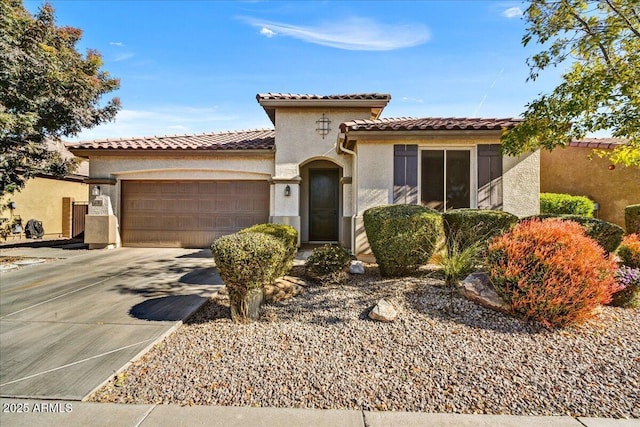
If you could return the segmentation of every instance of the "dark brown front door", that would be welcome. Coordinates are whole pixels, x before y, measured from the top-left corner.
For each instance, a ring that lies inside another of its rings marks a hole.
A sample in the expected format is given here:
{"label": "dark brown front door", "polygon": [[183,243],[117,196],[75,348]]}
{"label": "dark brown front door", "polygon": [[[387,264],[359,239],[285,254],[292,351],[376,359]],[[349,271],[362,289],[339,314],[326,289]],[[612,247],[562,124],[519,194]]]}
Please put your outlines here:
{"label": "dark brown front door", "polygon": [[310,181],[309,186],[310,214],[309,229],[309,241],[338,241],[339,181],[339,169],[309,169],[309,175]]}

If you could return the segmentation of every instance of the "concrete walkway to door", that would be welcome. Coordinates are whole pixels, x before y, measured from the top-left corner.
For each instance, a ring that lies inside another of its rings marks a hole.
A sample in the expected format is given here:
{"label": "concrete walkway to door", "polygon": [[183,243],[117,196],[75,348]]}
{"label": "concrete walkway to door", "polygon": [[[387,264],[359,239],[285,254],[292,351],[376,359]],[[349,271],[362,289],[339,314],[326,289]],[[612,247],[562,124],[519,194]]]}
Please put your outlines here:
{"label": "concrete walkway to door", "polygon": [[0,273],[0,396],[5,397],[80,400],[92,392],[116,372],[178,326],[187,317],[203,304],[222,284],[208,250],[123,248],[110,250],[72,252],[47,248],[1,249],[1,255],[40,258],[48,258],[49,262]]}

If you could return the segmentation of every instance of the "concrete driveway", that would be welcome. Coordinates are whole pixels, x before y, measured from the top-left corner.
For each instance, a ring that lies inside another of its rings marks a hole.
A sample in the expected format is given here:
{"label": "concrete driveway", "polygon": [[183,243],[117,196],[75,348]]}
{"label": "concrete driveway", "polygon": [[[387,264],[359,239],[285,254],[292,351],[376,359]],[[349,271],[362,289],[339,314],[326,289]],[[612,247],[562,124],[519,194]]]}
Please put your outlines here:
{"label": "concrete driveway", "polygon": [[[0,396],[5,397],[82,400],[129,362],[145,352],[157,341],[177,327],[222,285],[208,250],[123,248],[113,250],[82,251],[77,254],[48,251],[45,256],[56,258],[58,253],[62,259],[0,273]],[[2,250],[2,255],[44,256],[42,250]]]}

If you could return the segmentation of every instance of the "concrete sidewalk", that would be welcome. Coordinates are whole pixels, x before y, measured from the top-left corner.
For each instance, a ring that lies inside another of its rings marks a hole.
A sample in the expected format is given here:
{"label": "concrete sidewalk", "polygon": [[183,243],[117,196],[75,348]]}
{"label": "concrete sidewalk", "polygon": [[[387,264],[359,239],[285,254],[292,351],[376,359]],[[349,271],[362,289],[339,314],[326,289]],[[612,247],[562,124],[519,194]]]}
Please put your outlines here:
{"label": "concrete sidewalk", "polygon": [[43,426],[78,427],[82,426],[163,427],[191,426],[260,427],[292,427],[296,426],[313,427],[415,427],[422,426],[445,427],[632,427],[640,427],[640,420],[623,420],[599,418],[575,418],[567,416],[546,416],[542,417],[499,415],[437,414],[397,412],[374,412],[350,410],[331,410],[205,406],[183,407],[172,405],[124,405],[78,402],[1,399],[0,423],[3,427],[12,426],[38,427]]}

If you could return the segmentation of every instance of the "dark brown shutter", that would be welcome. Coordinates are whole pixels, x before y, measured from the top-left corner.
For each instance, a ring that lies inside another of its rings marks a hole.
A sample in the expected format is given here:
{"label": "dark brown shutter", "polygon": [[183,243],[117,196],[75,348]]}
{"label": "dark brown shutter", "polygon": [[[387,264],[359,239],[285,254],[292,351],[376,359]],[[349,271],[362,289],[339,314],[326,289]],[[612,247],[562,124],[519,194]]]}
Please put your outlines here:
{"label": "dark brown shutter", "polygon": [[477,161],[478,165],[478,208],[483,209],[492,209],[501,210],[503,205],[502,172],[502,156],[499,144],[483,144],[477,146],[477,151],[478,157]]}
{"label": "dark brown shutter", "polygon": [[418,204],[418,187],[417,183],[418,173],[418,145],[394,145],[394,189],[393,200],[394,204]]}

